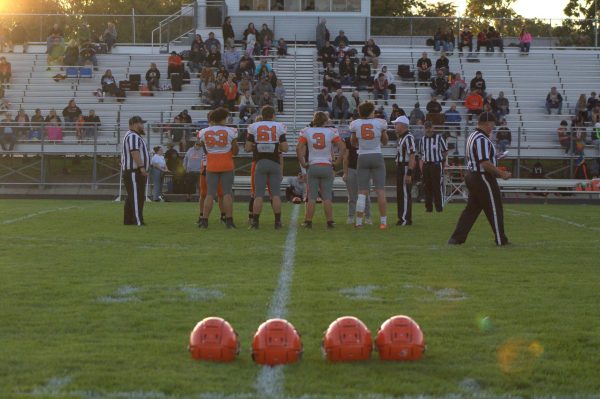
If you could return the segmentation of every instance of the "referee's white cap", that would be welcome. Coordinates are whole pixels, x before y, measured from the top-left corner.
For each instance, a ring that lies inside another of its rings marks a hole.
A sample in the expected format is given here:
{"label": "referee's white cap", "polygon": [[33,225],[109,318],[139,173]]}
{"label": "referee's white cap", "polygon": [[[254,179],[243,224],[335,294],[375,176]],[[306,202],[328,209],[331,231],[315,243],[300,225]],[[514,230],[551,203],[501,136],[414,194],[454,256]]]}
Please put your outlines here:
{"label": "referee's white cap", "polygon": [[401,116],[400,116],[393,121],[393,124],[403,124],[408,126],[410,123],[409,119],[404,115],[403,115]]}

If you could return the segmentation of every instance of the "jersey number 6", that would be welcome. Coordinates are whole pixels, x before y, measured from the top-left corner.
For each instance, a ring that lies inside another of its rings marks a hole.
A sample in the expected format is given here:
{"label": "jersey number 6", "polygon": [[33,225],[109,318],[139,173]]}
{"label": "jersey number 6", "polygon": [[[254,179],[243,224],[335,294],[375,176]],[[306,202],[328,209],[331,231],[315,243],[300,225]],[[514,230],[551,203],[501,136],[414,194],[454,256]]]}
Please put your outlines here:
{"label": "jersey number 6", "polygon": [[225,147],[227,144],[227,139],[228,135],[226,130],[220,130],[215,132],[213,131],[207,131],[205,134],[204,140],[207,147]]}
{"label": "jersey number 6", "polygon": [[361,138],[364,140],[370,140],[374,139],[375,135],[372,124],[365,124],[361,126]]}

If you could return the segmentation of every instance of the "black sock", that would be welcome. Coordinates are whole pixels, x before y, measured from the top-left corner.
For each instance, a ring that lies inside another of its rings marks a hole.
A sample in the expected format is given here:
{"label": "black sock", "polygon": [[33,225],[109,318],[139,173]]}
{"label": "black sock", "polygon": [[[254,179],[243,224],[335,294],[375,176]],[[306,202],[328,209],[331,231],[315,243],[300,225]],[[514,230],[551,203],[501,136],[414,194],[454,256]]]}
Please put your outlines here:
{"label": "black sock", "polygon": [[248,217],[250,218],[252,217],[253,211],[254,197],[250,197],[249,203],[248,210],[250,216]]}
{"label": "black sock", "polygon": [[259,223],[259,219],[260,215],[256,214],[255,214],[252,216],[252,220],[254,225],[258,225]]}
{"label": "black sock", "polygon": [[276,223],[280,223],[281,221],[281,213],[276,213],[274,214],[275,216],[275,221]]}

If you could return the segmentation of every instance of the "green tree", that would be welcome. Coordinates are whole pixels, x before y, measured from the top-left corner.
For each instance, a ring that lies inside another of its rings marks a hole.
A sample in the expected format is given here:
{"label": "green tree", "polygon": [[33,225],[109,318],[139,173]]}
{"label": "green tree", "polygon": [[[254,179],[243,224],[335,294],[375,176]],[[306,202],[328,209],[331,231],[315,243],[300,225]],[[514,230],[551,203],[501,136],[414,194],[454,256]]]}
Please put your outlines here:
{"label": "green tree", "polygon": [[567,41],[561,37],[561,44],[583,46],[590,46],[595,44],[595,37],[598,24],[598,14],[600,11],[600,0],[570,0],[564,10],[565,15],[579,20],[568,20],[563,23],[564,28],[572,32]]}

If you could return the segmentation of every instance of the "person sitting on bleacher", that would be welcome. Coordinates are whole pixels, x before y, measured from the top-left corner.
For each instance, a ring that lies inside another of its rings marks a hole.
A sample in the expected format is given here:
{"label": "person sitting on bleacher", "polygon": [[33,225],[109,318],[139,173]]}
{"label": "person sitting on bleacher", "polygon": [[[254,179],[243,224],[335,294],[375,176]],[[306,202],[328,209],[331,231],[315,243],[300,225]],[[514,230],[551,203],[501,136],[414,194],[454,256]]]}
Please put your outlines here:
{"label": "person sitting on bleacher", "polygon": [[477,47],[476,51],[479,52],[480,52],[481,47],[487,47],[488,43],[488,39],[485,30],[482,30],[478,33],[477,38]]}
{"label": "person sitting on bleacher", "polygon": [[233,80],[234,75],[230,74],[227,80],[223,86],[224,94],[226,102],[226,106],[230,112],[234,112],[235,106],[236,101],[238,96],[238,89],[237,85]]}
{"label": "person sitting on bleacher", "polygon": [[570,133],[568,129],[568,123],[566,120],[562,120],[558,129],[557,130],[557,134],[560,145],[565,149],[565,153],[568,153],[570,149],[571,143],[571,137]]}
{"label": "person sitting on bleacher", "polygon": [[323,86],[325,87],[331,92],[341,87],[341,81],[338,74],[335,72],[331,66],[330,67],[329,65],[325,71],[323,78]]}
{"label": "person sitting on bleacher", "polygon": [[500,52],[503,52],[503,40],[499,32],[495,30],[494,26],[490,26],[488,30],[487,37],[487,43],[486,50],[490,52],[494,52],[494,48],[497,47],[499,48]]}
{"label": "person sitting on bleacher", "polygon": [[262,59],[260,62],[256,67],[255,71],[254,76],[258,78],[267,77],[270,72],[272,71],[272,67],[268,62],[266,59]]}
{"label": "person sitting on bleacher", "polygon": [[336,47],[340,47],[341,43],[349,44],[350,42],[348,38],[343,30],[340,30],[338,36],[337,35],[332,44]]}
{"label": "person sitting on bleacher", "polygon": [[409,114],[410,125],[416,125],[418,120],[419,121],[424,122],[425,120],[425,116],[423,112],[420,108],[420,103],[419,102],[415,103],[414,107],[411,111],[410,116]]}
{"label": "person sitting on bleacher", "polygon": [[260,98],[262,97],[265,92],[269,93],[272,97],[274,90],[271,84],[268,80],[266,76],[262,76],[264,77],[261,77],[259,82],[255,85],[254,90],[255,102],[260,102]]}
{"label": "person sitting on bleacher", "polygon": [[[256,109],[256,105],[253,99],[249,90],[246,90],[241,92],[244,93],[240,96],[239,107],[239,112],[240,114],[246,110],[244,109],[251,107]],[[238,90],[241,91],[239,88],[238,86]]]}
{"label": "person sitting on bleacher", "polygon": [[13,126],[12,115],[8,112],[4,114],[4,118],[0,126],[0,134],[1,132],[0,140],[1,146],[3,151],[12,151],[14,148],[16,141],[17,141]]}
{"label": "person sitting on bleacher", "polygon": [[240,60],[239,64],[235,72],[236,78],[239,82],[244,76],[251,80],[254,75],[255,69],[254,61],[251,58],[244,54]]}
{"label": "person sitting on bleacher", "polygon": [[475,89],[468,94],[465,100],[465,105],[467,109],[468,123],[471,123],[473,115],[478,115],[482,113],[484,104],[483,99],[479,92],[479,90]]}
{"label": "person sitting on bleacher", "polygon": [[168,73],[167,78],[170,79],[172,73],[178,73],[182,75],[183,75],[183,73],[184,67],[182,58],[174,51],[172,51],[171,54],[168,59],[168,67],[167,71]]}
{"label": "person sitting on bleacher", "polygon": [[600,100],[597,97],[597,93],[593,91],[590,93],[590,97],[587,100],[587,106],[586,106],[588,114],[588,120],[592,120],[592,111],[595,107],[596,105],[600,104]]}
{"label": "person sitting on bleacher", "polygon": [[393,123],[398,117],[402,116],[406,116],[406,115],[405,111],[396,104],[395,103],[392,105],[392,109],[389,118],[389,124]]}
{"label": "person sitting on bleacher", "polygon": [[274,101],[273,92],[269,92],[265,91],[266,92],[263,92],[259,99],[259,108],[261,108],[268,105],[268,106],[272,106],[274,105]]}
{"label": "person sitting on bleacher", "polygon": [[33,139],[41,140],[44,126],[44,117],[41,112],[40,108],[36,108],[34,114],[31,119],[31,133],[30,137]]}
{"label": "person sitting on bleacher", "polygon": [[147,86],[150,91],[159,90],[160,90],[160,78],[161,76],[160,71],[157,67],[155,63],[151,63],[150,66],[145,75],[145,78],[147,82]]}
{"label": "person sitting on bleacher", "polygon": [[338,89],[335,95],[332,100],[332,115],[333,119],[340,120],[342,124],[349,116],[349,103],[342,90]]}
{"label": "person sitting on bleacher", "polygon": [[435,67],[436,71],[442,69],[445,76],[449,73],[449,60],[446,55],[446,54],[443,50],[440,55],[440,57],[436,62]]}
{"label": "person sitting on bleacher", "polygon": [[102,39],[107,46],[107,51],[109,54],[112,53],[112,49],[114,46],[116,42],[117,38],[117,30],[115,24],[112,22],[108,22],[107,27],[104,31],[102,35]]}
{"label": "person sitting on bleacher", "polygon": [[505,152],[507,147],[511,145],[512,137],[511,131],[507,126],[507,121],[504,119],[500,119],[500,126],[497,130],[496,135],[496,143],[498,147],[499,152],[501,153]]}
{"label": "person sitting on bleacher", "polygon": [[356,69],[356,85],[359,90],[364,90],[373,84],[373,79],[371,75],[371,67],[367,62],[366,58],[363,57],[360,62]]}
{"label": "person sitting on bleacher", "polygon": [[241,58],[241,54],[235,48],[231,47],[226,47],[226,48],[223,54],[223,64],[226,70],[231,73],[235,73],[237,67]]}
{"label": "person sitting on bleacher", "polygon": [[[485,106],[485,105],[489,105],[490,109],[490,113],[491,111],[496,117],[498,114],[498,109],[496,100],[494,99],[492,94],[489,94],[485,97],[484,102],[484,108]],[[497,116],[497,120],[499,123],[499,119]]]}
{"label": "person sitting on bleacher", "polygon": [[88,65],[90,62],[95,68],[99,64],[96,55],[96,51],[97,53],[96,47],[93,43],[88,41],[83,44],[81,48],[80,53],[79,65]]}
{"label": "person sitting on bleacher", "polygon": [[46,54],[50,54],[52,50],[52,47],[55,45],[56,41],[57,38],[59,43],[63,40],[64,40],[64,35],[63,31],[60,27],[59,24],[54,24],[47,37],[47,43]]}
{"label": "person sitting on bleacher", "polygon": [[592,110],[591,115],[591,123],[594,125],[598,123],[600,123],[600,103],[597,103]]}
{"label": "person sitting on bleacher", "polygon": [[50,66],[62,66],[64,63],[64,58],[65,48],[64,43],[60,37],[53,37],[52,41],[52,45],[50,47],[50,52],[48,53],[47,60],[48,67],[47,70],[51,70]]}
{"label": "person sitting on bleacher", "polygon": [[317,111],[328,112],[326,113],[331,114],[332,112],[330,105],[332,102],[332,98],[327,89],[328,88],[323,88],[320,93],[317,97]]}
{"label": "person sitting on bleacher", "polygon": [[452,80],[448,92],[448,98],[453,101],[457,101],[464,100],[466,94],[467,88],[466,83],[458,72],[452,76]]}
{"label": "person sitting on bleacher", "polygon": [[71,99],[66,107],[63,109],[62,114],[64,119],[65,125],[65,129],[73,128],[74,124],[82,113],[81,109],[77,106],[74,99]]}
{"label": "person sitting on bleacher", "polygon": [[388,86],[390,93],[391,100],[396,98],[396,88],[394,74],[389,71],[387,67],[388,66],[383,65],[381,71],[379,72],[385,75],[388,82]]}
{"label": "person sitting on bleacher", "polygon": [[346,43],[342,41],[338,47],[336,49],[336,61],[339,65],[343,61],[345,57],[354,57],[356,51],[348,46],[347,45]]}
{"label": "person sitting on bleacher", "polygon": [[251,94],[253,90],[253,86],[251,81],[247,76],[243,76],[238,82],[238,92],[243,93],[247,91]]}
{"label": "person sitting on bleacher", "polygon": [[221,44],[219,40],[215,38],[215,36],[214,32],[210,32],[208,38],[205,42],[205,46],[206,48],[209,52],[215,49],[219,52],[221,51]]}
{"label": "person sitting on bleacher", "polygon": [[200,81],[200,96],[210,105],[212,105],[214,100],[214,93],[216,88],[215,77],[211,69],[209,68],[204,68],[201,74]]}
{"label": "person sitting on bleacher", "polygon": [[374,39],[370,38],[362,48],[362,52],[367,61],[371,63],[374,69],[377,69],[379,64],[379,56],[381,55],[381,51],[379,47],[375,44]]}
{"label": "person sitting on bleacher", "polygon": [[438,96],[442,96],[444,101],[448,98],[449,93],[448,92],[449,86],[447,78],[444,73],[444,69],[437,69],[437,73],[435,77],[431,81],[430,86],[432,90],[432,95],[436,97]]}
{"label": "person sitting on bleacher", "polygon": [[339,67],[339,72],[341,79],[341,84],[344,86],[350,86],[354,84],[356,77],[356,72],[355,67],[350,58],[346,57]]}
{"label": "person sitting on bleacher", "polygon": [[336,50],[329,41],[326,41],[324,47],[319,50],[318,55],[322,63],[324,69],[330,64],[333,66],[335,66],[337,58],[336,57]]}
{"label": "person sitting on bleacher", "polygon": [[77,41],[72,38],[68,43],[65,51],[64,58],[64,66],[74,66],[79,65],[79,56],[80,50]]}
{"label": "person sitting on bleacher", "polygon": [[498,119],[503,118],[510,113],[509,102],[508,98],[506,98],[503,91],[500,91],[498,96],[496,100],[497,111]]}
{"label": "person sitting on bleacher", "polygon": [[284,38],[280,38],[277,45],[277,55],[280,56],[287,56],[288,54],[288,46]]}
{"label": "person sitting on bleacher", "polygon": [[470,91],[472,91],[477,90],[482,97],[486,97],[486,83],[482,76],[482,72],[481,71],[477,71],[475,77],[471,80],[470,85]]}
{"label": "person sitting on bleacher", "polygon": [[49,114],[47,115],[45,119],[45,123],[47,123],[53,120],[54,119],[57,123],[59,127],[62,123],[62,122],[61,118],[57,115],[56,110],[53,108],[49,110]]}
{"label": "person sitting on bleacher", "polygon": [[[221,65],[221,54],[216,47],[211,47],[210,51],[206,59],[205,65],[208,67],[212,68],[216,68],[218,69]],[[183,67],[183,63],[181,69],[183,71],[184,65]]]}
{"label": "person sitting on bleacher", "polygon": [[84,128],[85,136],[89,138],[96,136],[99,128],[101,125],[101,121],[98,115],[97,116],[94,109],[90,109],[88,115],[84,117],[85,126]]}
{"label": "person sitting on bleacher", "polygon": [[0,84],[9,84],[12,76],[12,70],[11,63],[7,61],[7,60],[4,56],[0,56]]}
{"label": "person sitting on bleacher", "polygon": [[105,73],[101,79],[101,84],[103,95],[107,94],[113,96],[117,96],[119,89],[115,78],[112,74],[112,71],[108,68]]}
{"label": "person sitting on bleacher", "polygon": [[199,72],[206,59],[207,53],[205,45],[200,34],[196,34],[194,39],[191,44],[190,51],[190,61],[189,66],[191,71]]}
{"label": "person sitting on bleacher", "polygon": [[18,111],[17,115],[14,120],[15,124],[14,127],[14,131],[17,137],[17,139],[26,140],[29,138],[30,128],[30,119],[25,110],[21,108]]}
{"label": "person sitting on bleacher", "polygon": [[421,58],[417,62],[418,80],[422,82],[428,82],[431,77],[431,72],[432,62],[428,57],[426,52],[423,52]]}
{"label": "person sitting on bleacher", "polygon": [[529,53],[532,41],[532,36],[530,32],[525,28],[523,28],[519,37],[519,42],[520,52],[523,54],[528,55]]}
{"label": "person sitting on bleacher", "polygon": [[389,84],[384,74],[380,73],[374,81],[373,87],[374,101],[376,105],[379,98],[383,98],[386,105],[388,105],[389,93],[389,87],[388,89]]}
{"label": "person sitting on bleacher", "polygon": [[24,26],[21,22],[17,21],[16,22],[11,32],[11,37],[12,45],[11,52],[13,51],[14,45],[22,45],[23,49],[23,53],[27,53],[28,45],[28,38],[27,32]]}
{"label": "person sitting on bleacher", "polygon": [[462,118],[460,114],[457,109],[456,104],[452,104],[450,108],[444,113],[445,119],[446,133],[444,134],[445,138],[449,137],[455,132],[457,136],[460,135],[460,125]]}
{"label": "person sitting on bleacher", "polygon": [[462,53],[464,47],[468,47],[469,49],[469,53],[473,53],[473,34],[470,29],[471,28],[467,25],[466,24],[463,30],[460,34],[458,48],[460,53],[461,52]]}
{"label": "person sitting on bleacher", "polygon": [[558,92],[556,87],[552,87],[546,98],[546,105],[545,105],[548,115],[550,115],[552,109],[557,109],[557,113],[560,115],[562,112],[562,108],[563,100],[562,95]]}
{"label": "person sitting on bleacher", "polygon": [[441,104],[437,101],[437,96],[433,95],[432,95],[430,100],[427,104],[426,109],[428,113],[426,120],[429,119],[429,115],[432,114],[441,114],[442,112],[442,108]]}
{"label": "person sitting on bleacher", "polygon": [[277,81],[279,80],[274,70],[273,70],[269,72],[267,76],[267,80],[269,81],[272,86],[274,90],[277,86]]}
{"label": "person sitting on bleacher", "polygon": [[12,45],[10,31],[7,26],[0,26],[0,52],[4,52],[5,46],[9,52],[12,48]]}

